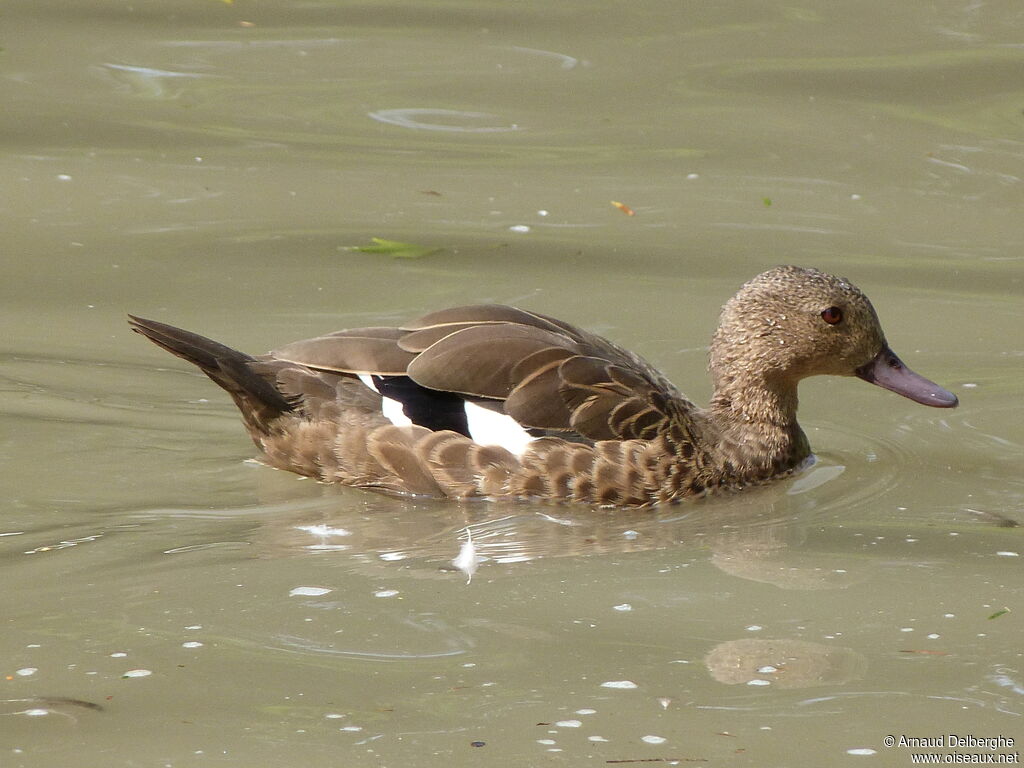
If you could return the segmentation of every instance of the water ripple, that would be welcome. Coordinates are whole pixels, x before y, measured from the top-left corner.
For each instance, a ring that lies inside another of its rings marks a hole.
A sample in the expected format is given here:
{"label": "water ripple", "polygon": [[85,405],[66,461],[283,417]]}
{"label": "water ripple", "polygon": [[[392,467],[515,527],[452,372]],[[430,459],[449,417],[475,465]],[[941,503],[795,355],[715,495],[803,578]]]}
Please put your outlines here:
{"label": "water ripple", "polygon": [[497,117],[489,113],[433,108],[396,108],[373,111],[367,114],[370,118],[379,122],[416,130],[421,130],[464,133],[495,133],[522,130],[515,124],[503,126],[471,125],[452,123],[424,122],[418,118],[429,117],[462,121],[482,120]]}

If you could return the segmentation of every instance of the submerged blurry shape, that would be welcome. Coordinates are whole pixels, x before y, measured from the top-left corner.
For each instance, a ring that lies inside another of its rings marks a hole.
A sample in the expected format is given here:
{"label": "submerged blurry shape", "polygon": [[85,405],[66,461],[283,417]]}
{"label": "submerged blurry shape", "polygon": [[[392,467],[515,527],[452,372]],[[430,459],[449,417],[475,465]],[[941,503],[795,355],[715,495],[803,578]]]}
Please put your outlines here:
{"label": "submerged blurry shape", "polygon": [[723,642],[713,648],[705,658],[705,664],[715,681],[731,685],[769,684],[780,689],[795,689],[844,683],[862,677],[867,670],[867,659],[852,649],[825,645],[801,640],[745,638]]}

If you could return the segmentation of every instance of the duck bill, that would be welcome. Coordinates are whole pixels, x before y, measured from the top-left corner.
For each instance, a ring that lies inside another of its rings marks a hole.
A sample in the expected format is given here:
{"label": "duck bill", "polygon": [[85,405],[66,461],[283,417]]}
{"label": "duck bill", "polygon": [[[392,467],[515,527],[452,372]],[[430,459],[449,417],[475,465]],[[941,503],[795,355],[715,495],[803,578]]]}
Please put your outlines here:
{"label": "duck bill", "polygon": [[958,398],[952,393],[909,369],[895,354],[891,349],[886,346],[870,361],[854,372],[861,379],[904,396],[918,403],[933,407],[950,408],[958,406]]}

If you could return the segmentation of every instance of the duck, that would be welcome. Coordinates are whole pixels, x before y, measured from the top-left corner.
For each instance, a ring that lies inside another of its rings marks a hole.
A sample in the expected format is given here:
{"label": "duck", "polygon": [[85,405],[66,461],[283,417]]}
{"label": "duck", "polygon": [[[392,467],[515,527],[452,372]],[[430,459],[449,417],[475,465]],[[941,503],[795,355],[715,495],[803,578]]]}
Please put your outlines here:
{"label": "duck", "polygon": [[168,352],[192,363],[233,398],[263,463],[318,480],[390,493],[453,499],[530,499],[611,507],[644,507],[700,498],[719,491],[738,491],[790,475],[808,462],[812,450],[797,420],[798,382],[813,375],[853,376],[930,407],[956,408],[958,397],[908,368],[890,348],[870,300],[849,281],[815,269],[788,265],[772,268],[746,282],[724,306],[708,354],[713,393],[706,409],[697,406],[643,358],[600,336],[545,314],[499,304],[481,304],[437,310],[395,327],[371,327],[342,330],[281,346],[256,357],[169,324],[128,315],[131,328]]}

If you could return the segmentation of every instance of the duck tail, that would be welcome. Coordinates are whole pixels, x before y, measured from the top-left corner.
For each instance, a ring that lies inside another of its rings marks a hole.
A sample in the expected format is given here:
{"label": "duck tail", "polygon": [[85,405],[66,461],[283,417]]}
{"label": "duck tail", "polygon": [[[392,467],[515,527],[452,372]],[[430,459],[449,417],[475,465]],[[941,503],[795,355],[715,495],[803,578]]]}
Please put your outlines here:
{"label": "duck tail", "polygon": [[282,415],[295,411],[298,403],[280,392],[275,385],[277,369],[253,357],[197,334],[164,323],[128,315],[132,330],[144,336],[161,348],[197,366],[200,370],[232,396],[253,436],[258,443],[256,433],[266,434],[270,432],[272,423]]}

